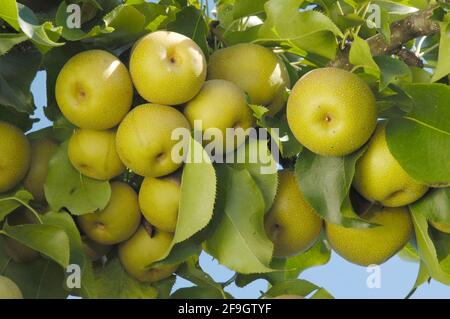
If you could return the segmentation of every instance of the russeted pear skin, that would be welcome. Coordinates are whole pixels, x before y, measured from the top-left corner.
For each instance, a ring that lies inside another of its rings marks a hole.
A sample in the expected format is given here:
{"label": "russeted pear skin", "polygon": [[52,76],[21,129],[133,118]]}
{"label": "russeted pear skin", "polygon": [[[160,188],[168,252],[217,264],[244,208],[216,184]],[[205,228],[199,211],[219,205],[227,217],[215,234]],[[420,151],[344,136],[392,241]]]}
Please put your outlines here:
{"label": "russeted pear skin", "polygon": [[367,150],[358,161],[356,165],[354,180],[353,185],[358,192],[369,201],[376,202],[388,207],[401,207],[412,203],[418,200],[428,191],[428,187],[409,176],[396,160],[390,152],[386,140],[386,134],[385,123],[381,123],[370,142]]}
{"label": "russeted pear skin", "polygon": [[359,229],[346,227],[329,223],[326,223],[326,231],[328,240],[333,249],[341,256],[348,261],[361,266],[377,265],[381,265],[397,253],[406,245],[413,235],[413,223],[409,211],[407,207],[393,208],[375,206],[362,216],[364,219],[373,224],[380,225],[372,228]]}
{"label": "russeted pear skin", "polygon": [[0,181],[0,194],[9,191],[18,185],[26,175],[30,166],[31,158],[31,149],[29,141],[21,130],[12,124],[2,121],[0,121]]}
{"label": "russeted pear skin", "polygon": [[284,257],[295,255],[310,248],[317,241],[322,229],[322,221],[320,217],[305,199],[297,182],[293,171],[288,170],[279,171],[279,186],[275,201],[272,207],[266,216],[265,223],[265,228],[269,238],[274,242],[274,256]]}
{"label": "russeted pear skin", "polygon": [[287,104],[287,118],[289,126],[297,140],[307,148],[313,152],[323,156],[343,156],[353,153],[361,147],[368,141],[375,129],[377,121],[377,110],[373,93],[367,83],[351,72],[335,68],[320,68],[307,73],[297,82],[293,88]]}

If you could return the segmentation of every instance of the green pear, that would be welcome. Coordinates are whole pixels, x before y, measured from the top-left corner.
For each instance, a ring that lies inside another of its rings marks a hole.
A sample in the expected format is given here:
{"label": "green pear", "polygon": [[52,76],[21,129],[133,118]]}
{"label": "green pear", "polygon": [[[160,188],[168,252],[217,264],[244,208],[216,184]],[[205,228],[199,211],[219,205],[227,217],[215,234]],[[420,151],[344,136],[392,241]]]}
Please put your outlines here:
{"label": "green pear", "polygon": [[130,72],[135,86],[139,94],[146,100],[153,103],[167,105],[176,105],[185,103],[194,97],[200,90],[206,78],[206,59],[200,47],[191,39],[179,33],[166,31],[158,31],[149,34],[140,39],[135,45],[132,51],[130,61]]}
{"label": "green pear", "polygon": [[93,241],[86,236],[82,236],[82,240],[83,250],[86,256],[92,261],[97,261],[101,259],[103,257],[111,250],[112,246],[108,245],[103,245]]}
{"label": "green pear", "polygon": [[385,124],[381,123],[378,128],[370,143],[366,152],[357,163],[353,185],[358,192],[368,200],[380,203],[384,206],[393,207],[398,207],[407,205],[416,201],[424,195],[429,190],[427,186],[416,181],[406,173],[390,152],[386,140]]}
{"label": "green pear", "polygon": [[98,243],[105,245],[113,245],[125,241],[133,235],[139,225],[141,218],[141,214],[139,209],[138,196],[132,187],[125,183],[121,182],[113,182],[111,185],[111,198],[107,206],[101,211],[84,215],[78,217],[79,226],[90,239]]}
{"label": "green pear", "polygon": [[265,228],[269,238],[274,242],[274,255],[280,257],[285,257],[295,255],[310,248],[317,241],[322,229],[322,221],[320,217],[304,198],[297,182],[293,171],[288,170],[279,171],[279,186],[275,201],[272,207],[266,216],[265,223]]}
{"label": "green pear", "polygon": [[436,222],[432,221],[430,222],[433,227],[441,232],[450,234],[450,224],[440,222]]}
{"label": "green pear", "polygon": [[166,278],[176,271],[178,265],[168,265],[152,268],[148,268],[149,265],[161,259],[170,247],[173,239],[173,234],[166,232],[160,231],[147,224],[147,225],[139,227],[136,233],[130,239],[119,246],[119,257],[123,267],[134,278],[143,282],[156,282]]}
{"label": "green pear", "polygon": [[[34,261],[40,257],[40,253],[31,248],[14,239],[9,237],[5,237],[4,242],[4,248],[5,252],[14,262],[19,263],[28,263]],[[37,222],[36,218],[31,212],[24,208],[22,208],[15,211],[7,216],[7,221],[8,225],[12,226],[16,226],[28,224],[33,224]]]}
{"label": "green pear", "polygon": [[142,213],[146,220],[160,230],[168,232],[175,232],[178,218],[178,212],[181,193],[181,174],[175,174],[170,176],[158,178],[149,177],[145,178],[141,186],[139,194],[139,202]]}
{"label": "green pear", "polygon": [[29,142],[22,131],[16,127],[6,122],[0,121],[0,181],[0,193],[6,192],[12,189],[18,185],[26,175],[30,165],[31,159],[31,148]]}
{"label": "green pear", "polygon": [[80,53],[74,56],[63,66],[57,78],[55,90],[55,94],[58,105],[64,116],[72,123],[81,128],[100,130],[110,129],[118,124],[131,108],[133,95],[133,87],[131,79],[127,69],[123,63],[113,55],[105,51],[99,50],[89,50]]}
{"label": "green pear", "polygon": [[117,132],[116,141],[117,151],[123,163],[137,174],[148,177],[158,177],[168,175],[176,171],[183,164],[175,162],[172,158],[172,148],[179,142],[172,139],[172,132],[176,129],[182,128],[186,129],[190,132],[190,125],[186,118],[176,109],[169,106],[153,104],[144,104],[133,109],[125,118],[120,125]]}
{"label": "green pear", "polygon": [[21,291],[19,288],[13,281],[6,277],[2,276],[0,276],[0,299],[23,299],[23,296]]}
{"label": "green pear", "polygon": [[354,152],[367,142],[376,128],[377,118],[377,110],[374,96],[368,85],[356,75],[347,71],[335,68],[322,68],[311,71],[302,77],[295,85],[288,100],[287,111],[287,117],[289,126],[297,140],[314,153],[325,156],[344,156]]}
{"label": "green pear", "polygon": [[413,234],[413,223],[408,208],[404,207],[396,208],[384,208],[375,206],[361,216],[372,224],[380,225],[372,228],[359,229],[353,228],[346,228],[340,225],[336,225],[329,223],[326,224],[327,237],[329,242],[333,248],[340,256],[353,263],[364,266],[375,265],[379,265],[385,262],[403,248],[411,238]]}
{"label": "green pear", "polygon": [[83,175],[99,180],[109,180],[123,173],[126,169],[119,157],[116,150],[116,132],[113,130],[98,131],[86,129],[76,129],[70,139],[68,147],[68,156],[73,166]]}
{"label": "green pear", "polygon": [[[248,94],[251,103],[260,105],[269,106],[280,96],[280,92],[284,93],[285,89],[290,87],[289,75],[285,66],[272,51],[259,45],[247,43],[243,43],[219,50],[215,52],[210,56],[208,68],[208,75],[209,79],[220,79],[230,81],[239,86],[242,90]],[[273,109],[269,108],[269,114],[272,115],[281,109],[279,102]]]}
{"label": "green pear", "polygon": [[[231,82],[223,80],[211,80],[206,82],[199,94],[185,106],[184,113],[192,128],[194,125],[194,121],[201,121],[203,132],[212,129],[217,129],[221,132],[223,139],[217,142],[219,145],[214,149],[219,153],[226,153],[233,151],[245,142],[246,135],[246,131],[254,125],[254,121],[252,112],[247,103],[245,93],[236,85]],[[227,129],[234,128],[237,138],[227,138]],[[206,145],[212,141],[205,140]],[[236,129],[244,129],[240,132]]]}
{"label": "green pear", "polygon": [[46,201],[44,191],[44,186],[45,182],[48,172],[49,162],[54,152],[58,145],[53,141],[49,139],[45,138],[44,139],[34,140],[31,141],[31,163],[30,168],[26,177],[24,181],[24,185],[25,189],[29,191],[33,196],[36,201],[43,203]]}

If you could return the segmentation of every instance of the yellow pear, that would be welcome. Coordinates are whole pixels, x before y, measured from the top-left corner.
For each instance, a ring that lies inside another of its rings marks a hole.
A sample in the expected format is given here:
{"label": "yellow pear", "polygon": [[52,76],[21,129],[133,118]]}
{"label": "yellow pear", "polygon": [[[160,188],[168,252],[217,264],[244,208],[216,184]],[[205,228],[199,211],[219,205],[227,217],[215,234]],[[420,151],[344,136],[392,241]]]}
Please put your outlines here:
{"label": "yellow pear", "polygon": [[390,152],[386,140],[385,125],[381,123],[372,139],[366,152],[357,163],[353,185],[358,192],[368,200],[379,202],[384,206],[393,207],[398,207],[407,205],[414,202],[423,196],[428,190],[427,186],[414,180],[403,169]]}
{"label": "yellow pear", "polygon": [[29,191],[33,196],[35,200],[44,203],[45,201],[44,186],[45,182],[48,172],[49,162],[54,152],[58,145],[53,141],[49,139],[45,138],[44,139],[34,140],[31,141],[31,163],[30,168],[26,177],[24,181],[24,185],[25,189]]}
{"label": "yellow pear", "polygon": [[[199,94],[194,99],[187,103],[184,113],[192,127],[194,127],[194,121],[201,121],[203,132],[212,129],[219,129],[222,134],[223,142],[214,140],[214,143],[220,143],[216,149],[219,153],[225,153],[233,151],[245,142],[246,131],[254,125],[254,121],[252,112],[247,103],[245,94],[238,86],[231,82],[223,80],[211,80],[206,82]],[[226,139],[227,129],[235,129],[237,138],[230,138]],[[205,140],[206,145],[212,141]],[[236,131],[241,128],[244,131]]]}
{"label": "yellow pear", "polygon": [[141,186],[139,194],[139,202],[142,213],[146,220],[160,230],[168,232],[175,232],[178,216],[178,212],[181,193],[181,174],[176,174],[171,176],[158,178],[149,177],[145,178]]}
{"label": "yellow pear", "polygon": [[56,81],[55,94],[58,105],[65,117],[72,123],[78,127],[99,130],[103,130],[111,128],[117,125],[131,108],[133,95],[133,88],[130,76],[127,69],[123,63],[113,55],[105,51],[99,50],[89,50],[80,53],[71,58],[64,66],[61,70]]}
{"label": "yellow pear", "polygon": [[31,157],[31,148],[29,142],[22,131],[16,127],[6,122],[0,121],[0,193],[6,192],[12,189],[18,185],[26,175],[30,165]]}
{"label": "yellow pear", "polygon": [[139,175],[150,177],[158,177],[167,175],[172,173],[180,167],[182,163],[176,163],[172,158],[172,148],[180,141],[172,140],[172,132],[176,129],[182,128],[190,131],[190,127],[186,118],[177,109],[168,106],[153,104],[144,104],[133,109],[125,118],[120,125],[117,132],[116,143],[118,153],[123,163],[129,168]]}
{"label": "yellow pear", "polygon": [[193,98],[200,90],[206,78],[206,59],[201,49],[193,40],[179,33],[166,31],[158,31],[149,34],[140,39],[133,48],[130,60],[130,71],[134,85],[141,96],[147,101],[158,104],[171,105],[183,104]]}
{"label": "yellow pear", "polygon": [[329,223],[326,224],[327,237],[332,247],[340,256],[353,263],[364,266],[375,265],[379,265],[385,262],[403,248],[409,241],[413,233],[413,223],[408,208],[404,207],[398,208],[383,208],[375,206],[361,216],[373,224],[381,225],[373,228],[360,229],[350,228],[346,228],[342,226]]}
{"label": "yellow pear", "polygon": [[310,248],[315,242],[320,234],[322,229],[322,221],[320,217],[304,198],[301,192],[293,171],[288,170],[279,171],[279,187],[274,204],[266,216],[265,225],[266,232],[268,236],[274,243],[274,256],[284,257],[295,255]]}
{"label": "yellow pear", "polygon": [[430,221],[431,225],[436,229],[444,233],[446,233],[450,234],[450,224],[440,222],[436,222]]}
{"label": "yellow pear", "polygon": [[[237,85],[248,94],[251,103],[260,105],[269,106],[279,97],[280,93],[290,86],[289,76],[285,66],[271,50],[256,44],[245,43],[236,45],[216,51],[210,57],[208,68],[208,75],[209,79],[219,79],[231,81]],[[270,110],[269,114],[273,115],[282,108],[278,105]]]}
{"label": "yellow pear", "polygon": [[19,288],[13,281],[6,277],[2,276],[0,276],[0,299],[23,299],[23,296],[21,291]]}
{"label": "yellow pear", "polygon": [[313,70],[302,77],[295,85],[288,100],[287,111],[287,117],[289,126],[298,141],[314,153],[325,156],[344,156],[354,152],[367,142],[376,128],[377,118],[377,112],[374,95],[367,84],[356,75],[347,71],[335,68],[322,68]]}
{"label": "yellow pear", "polygon": [[176,271],[178,265],[168,265],[152,268],[148,268],[148,266],[162,258],[169,248],[171,244],[173,237],[171,233],[160,231],[148,225],[139,227],[139,228],[133,237],[119,246],[119,257],[123,267],[134,278],[143,282],[156,282],[166,278]]}
{"label": "yellow pear", "polygon": [[86,129],[76,129],[70,139],[68,147],[68,156],[73,166],[83,175],[99,180],[109,180],[123,173],[126,169],[119,157],[116,150],[116,132],[113,130],[97,131]]}
{"label": "yellow pear", "polygon": [[139,208],[138,197],[133,188],[127,184],[122,182],[113,182],[111,185],[111,198],[107,206],[101,211],[84,215],[78,217],[79,226],[90,239],[98,243],[105,245],[113,245],[124,241],[131,237],[139,226],[141,216]]}

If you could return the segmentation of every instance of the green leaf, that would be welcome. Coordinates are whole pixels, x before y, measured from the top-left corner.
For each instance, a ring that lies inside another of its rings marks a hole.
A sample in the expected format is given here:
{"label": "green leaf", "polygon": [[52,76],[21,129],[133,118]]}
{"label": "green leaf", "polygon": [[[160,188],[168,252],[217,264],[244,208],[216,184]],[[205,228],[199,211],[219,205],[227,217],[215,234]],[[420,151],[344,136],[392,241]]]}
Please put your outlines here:
{"label": "green leaf", "polygon": [[85,256],[81,237],[79,231],[72,217],[68,213],[62,212],[49,212],[41,217],[45,225],[52,225],[64,229],[69,239],[70,247],[70,264],[78,265],[81,269],[81,295],[85,298],[93,298],[96,296],[92,265],[90,260]]}
{"label": "green leaf", "polygon": [[426,266],[424,262],[420,261],[420,264],[416,280],[411,290],[408,294],[405,299],[407,299],[411,297],[419,287],[430,279],[430,277]]}
{"label": "green leaf", "polygon": [[0,18],[4,20],[10,25],[17,31],[20,29],[18,19],[18,11],[17,4],[16,0],[3,0],[0,9]]}
{"label": "green leaf", "polygon": [[290,280],[278,283],[270,288],[265,294],[266,297],[271,297],[271,298],[284,295],[294,295],[304,297],[306,297],[312,293],[319,290],[321,288],[314,284],[308,281],[299,279],[293,279],[295,280]]}
{"label": "green leaf", "polygon": [[16,263],[10,260],[10,259],[3,250],[3,239],[0,237],[0,267],[3,275],[13,280],[18,285],[22,292],[25,299],[66,299],[69,293],[65,290],[64,277],[65,277],[64,270],[60,265],[48,259],[41,258],[30,263]]}
{"label": "green leaf", "polygon": [[437,81],[443,77],[449,75],[450,71],[450,22],[440,22],[440,35],[439,52],[437,65],[431,81],[433,82]]}
{"label": "green leaf", "polygon": [[450,182],[450,109],[447,104],[450,99],[450,87],[442,84],[409,84],[402,87],[415,103],[412,111],[405,116],[393,119],[388,122],[386,132],[387,142],[391,153],[410,176],[417,180],[433,186],[447,186]]}
{"label": "green leaf", "polygon": [[423,262],[426,266],[428,270],[429,275],[434,279],[446,285],[450,285],[450,278],[449,274],[444,271],[441,266],[438,257],[435,247],[432,240],[429,235],[428,230],[429,226],[425,216],[419,211],[415,207],[411,206],[411,213],[415,231],[417,244],[418,248],[418,252]]}
{"label": "green leaf", "polygon": [[157,298],[160,299],[169,299],[170,295],[171,292],[176,281],[176,276],[171,276],[167,278],[159,281],[153,284],[153,288],[154,287],[158,290],[158,294]]}
{"label": "green leaf", "polygon": [[96,278],[98,298],[103,299],[156,299],[158,295],[158,290],[150,284],[141,282],[128,275],[121,265],[119,259],[117,258],[110,259],[104,267],[95,271]]}
{"label": "green leaf", "polygon": [[48,21],[40,25],[38,19],[35,15],[32,10],[25,6],[19,4],[18,7],[19,20],[19,24],[21,29],[34,43],[38,45],[42,52],[46,52],[48,48],[60,46],[64,45],[64,43],[55,42],[59,39],[62,31],[62,27],[54,27],[52,23]]}
{"label": "green leaf", "polygon": [[379,68],[381,73],[379,90],[381,91],[385,89],[390,83],[398,84],[401,82],[412,82],[412,74],[410,69],[404,62],[394,58],[387,56],[377,56],[379,57],[374,57],[374,59]]}
{"label": "green leaf", "polygon": [[25,34],[21,33],[0,33],[0,56],[5,54],[12,48],[16,45],[23,42],[27,40],[28,38]]}
{"label": "green leaf", "polygon": [[305,198],[314,209],[326,220],[334,224],[344,225],[350,227],[368,227],[367,223],[356,216],[342,213],[351,211],[348,198],[350,189],[354,175],[356,162],[365,153],[365,147],[359,151],[344,157],[325,157],[315,154],[310,151],[305,149],[297,161],[295,168],[296,177]]}
{"label": "green leaf", "polygon": [[62,27],[61,36],[65,39],[71,41],[77,41],[94,37],[102,33],[108,33],[114,30],[111,28],[105,28],[99,25],[96,25],[89,30],[88,32],[84,32],[81,28],[68,28],[67,23],[69,17],[72,13],[67,11],[67,3],[62,1],[59,6],[56,14],[55,21],[58,26]]}
{"label": "green leaf", "polygon": [[0,56],[0,105],[8,107],[23,113],[33,114],[35,107],[33,97],[30,91],[30,87],[32,82],[35,77],[41,63],[41,55],[36,51],[32,50],[28,52],[14,51],[4,55]]}
{"label": "green leaf", "polygon": [[421,199],[415,203],[411,205],[415,210],[421,213],[429,220],[442,223],[446,223],[450,224],[450,188],[444,188],[442,189],[436,189],[431,192]]}
{"label": "green leaf", "polygon": [[151,265],[151,267],[158,267],[164,265],[170,265],[179,264],[185,261],[194,255],[199,255],[202,249],[203,236],[195,235],[189,239],[182,242],[174,245],[170,251],[170,254],[162,260],[156,262]]}
{"label": "green leaf", "polygon": [[201,144],[191,138],[189,144],[189,150],[187,156],[187,160],[184,166],[181,185],[180,208],[179,206],[177,225],[172,244],[166,253],[161,259],[162,260],[169,256],[172,249],[178,244],[189,239],[202,230],[209,224],[213,216],[216,193],[216,173],[210,158],[203,148]]}
{"label": "green leaf", "polygon": [[417,250],[410,241],[397,255],[398,256],[403,260],[405,261],[412,262],[419,262],[420,260],[420,258],[417,252]]}
{"label": "green leaf", "polygon": [[264,11],[264,7],[265,3],[269,0],[236,0],[234,5],[233,16],[234,20],[253,15],[257,15],[263,13]]}
{"label": "green leaf", "polygon": [[188,6],[179,11],[176,15],[176,19],[168,24],[167,29],[170,31],[174,31],[183,34],[196,42],[202,50],[206,57],[209,56],[209,52],[207,40],[208,28],[202,11],[198,9],[193,6]]}
{"label": "green leaf", "polygon": [[[235,155],[235,163],[230,165],[232,167],[239,170],[247,169],[261,191],[265,202],[265,211],[267,212],[273,204],[277,192],[278,184],[277,164],[270,152],[267,140],[264,140],[256,138],[249,138],[248,141],[237,150]],[[257,158],[250,154],[257,154]]]}
{"label": "green leaf", "polygon": [[265,41],[280,41],[289,46],[322,56],[332,60],[335,56],[337,47],[336,35],[342,36],[341,31],[328,17],[317,11],[310,10],[304,11],[299,11],[299,7],[303,2],[303,0],[270,0],[265,5],[265,10],[268,17],[260,29],[260,40]]}
{"label": "green leaf", "polygon": [[[25,132],[31,129],[34,123],[40,121],[37,119],[31,119],[29,114],[24,112],[20,112],[13,108],[0,105],[0,120],[8,122],[18,127],[23,131]],[[0,98],[1,100],[1,95]]]}
{"label": "green leaf", "polygon": [[216,167],[220,172],[220,177],[219,181],[226,189],[226,194],[219,194],[225,197],[225,204],[224,211],[218,211],[220,221],[212,236],[206,241],[206,250],[222,264],[233,270],[243,274],[256,273],[262,273],[271,271],[270,264],[273,248],[273,244],[267,237],[264,227],[264,218],[265,208],[263,195],[247,170],[237,170],[224,165]]}
{"label": "green leaf", "polygon": [[[198,262],[198,256],[194,256],[196,257],[191,258],[185,263],[181,265],[177,271],[177,275],[191,282],[199,287],[209,290],[208,294],[214,289],[214,295],[222,299],[226,299],[226,295],[223,289],[221,284],[215,282],[214,279],[201,268]],[[188,298],[192,300],[192,297]]]}
{"label": "green leaf", "polygon": [[328,263],[331,257],[331,250],[328,244],[325,239],[317,241],[310,249],[303,253],[286,259],[285,265],[286,273],[285,277],[287,278],[294,279],[298,277],[300,273],[307,269],[317,266],[324,265]]}
{"label": "green leaf", "polygon": [[105,208],[109,201],[111,194],[111,188],[109,182],[99,181],[81,175],[70,163],[67,153],[67,143],[64,143],[56,150],[49,163],[48,175],[45,184],[45,192],[46,198],[53,211],[58,211],[66,207],[73,215],[81,215],[91,213]]}
{"label": "green leaf", "polygon": [[365,72],[374,76],[379,77],[380,73],[379,67],[374,60],[371,53],[370,48],[367,42],[359,37],[355,37],[353,41],[350,49],[349,58],[350,63],[357,67],[363,67]]}
{"label": "green leaf", "polygon": [[28,192],[24,190],[19,190],[14,194],[5,194],[0,196],[0,222],[2,222],[5,218],[8,215],[18,208],[22,206],[24,203],[28,204],[34,197]]}
{"label": "green leaf", "polygon": [[66,233],[62,228],[51,225],[41,224],[27,224],[15,226],[9,226],[6,222],[0,233],[12,238],[52,259],[63,267],[67,267],[69,263],[70,248],[69,247],[69,239]]}

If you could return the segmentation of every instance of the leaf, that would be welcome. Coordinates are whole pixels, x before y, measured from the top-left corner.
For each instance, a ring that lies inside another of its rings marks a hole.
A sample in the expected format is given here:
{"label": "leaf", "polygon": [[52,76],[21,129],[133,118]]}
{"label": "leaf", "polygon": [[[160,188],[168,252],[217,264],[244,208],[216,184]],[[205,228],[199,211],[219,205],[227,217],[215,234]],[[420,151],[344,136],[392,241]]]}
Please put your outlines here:
{"label": "leaf", "polygon": [[97,294],[99,299],[156,299],[158,294],[158,290],[150,284],[141,282],[128,275],[121,265],[119,259],[116,257],[109,260],[103,268],[96,271]]}
{"label": "leaf", "polygon": [[[0,120],[8,122],[18,127],[23,131],[25,132],[31,129],[34,123],[38,121],[38,119],[31,119],[29,114],[22,112],[20,112],[13,108],[0,105]],[[1,100],[1,95],[0,98]]]}
{"label": "leaf", "polygon": [[265,10],[268,17],[260,29],[260,40],[267,41],[280,41],[292,47],[297,48],[331,59],[335,57],[337,47],[336,40],[336,35],[342,36],[341,32],[331,20],[320,12],[311,10],[303,11],[299,11],[299,7],[303,2],[303,0],[270,0],[265,5]]}
{"label": "leaf", "polygon": [[14,194],[4,194],[0,196],[0,222],[2,222],[5,218],[8,215],[18,208],[22,206],[24,203],[28,204],[34,197],[28,192],[24,190],[19,190]]}
{"label": "leaf", "polygon": [[[208,294],[210,294],[213,289],[214,291],[213,295],[217,296],[222,299],[226,299],[226,295],[223,289],[221,284],[215,282],[214,279],[201,268],[198,262],[198,256],[194,256],[196,257],[191,258],[186,262],[180,266],[176,273],[179,276],[191,282],[199,287],[209,291]],[[188,298],[193,300],[193,297]]]}
{"label": "leaf", "polygon": [[263,195],[265,203],[265,211],[267,212],[273,204],[277,192],[278,184],[277,164],[270,152],[267,140],[263,139],[255,138],[250,137],[247,142],[238,149],[235,155],[235,163],[230,165],[232,167],[239,170],[246,169],[250,174],[256,183]]}
{"label": "leaf", "polygon": [[203,236],[200,236],[196,235],[189,239],[182,242],[174,245],[170,251],[170,254],[162,260],[156,262],[150,265],[153,267],[158,267],[164,265],[170,265],[179,264],[185,261],[194,255],[199,255],[202,249]]}
{"label": "leaf", "polygon": [[371,53],[370,48],[367,42],[359,37],[356,36],[352,43],[350,50],[349,57],[350,63],[357,67],[363,67],[365,72],[369,74],[379,77],[380,75],[380,71],[378,66],[374,60]]}
{"label": "leaf", "polygon": [[427,268],[424,262],[420,261],[420,264],[416,280],[413,286],[413,287],[406,297],[405,299],[409,299],[415,292],[419,287],[430,279]]}
{"label": "leaf", "polygon": [[18,15],[18,11],[17,4],[16,0],[2,0],[2,5],[0,8],[0,18],[4,20],[10,25],[17,31],[19,30]]}
{"label": "leaf", "polygon": [[407,173],[416,180],[435,186],[445,186],[450,184],[450,109],[447,104],[450,99],[450,87],[442,84],[406,84],[402,87],[415,103],[412,111],[403,117],[393,119],[388,122],[386,130],[386,136],[389,150]]}
{"label": "leaf", "polygon": [[41,55],[36,51],[32,50],[28,52],[12,51],[4,55],[0,56],[0,105],[6,106],[23,113],[33,114],[35,107],[33,97],[30,91],[31,84],[39,68],[41,61]]}
{"label": "leaf", "polygon": [[324,265],[328,263],[331,257],[331,250],[328,244],[325,239],[317,241],[310,249],[303,253],[296,256],[290,257],[286,259],[285,265],[286,273],[285,278],[295,279],[305,270],[317,266]]}
{"label": "leaf", "polygon": [[81,175],[71,164],[68,158],[67,151],[67,143],[64,143],[56,150],[49,163],[48,175],[45,184],[45,192],[46,198],[53,211],[58,211],[66,207],[73,215],[81,215],[91,213],[106,207],[110,199],[111,193],[111,188],[109,182],[99,181]]}
{"label": "leaf", "polygon": [[417,252],[417,250],[410,242],[396,255],[399,257],[403,260],[405,261],[412,262],[420,262],[420,258]]}
{"label": "leaf", "polygon": [[0,33],[0,56],[5,54],[12,48],[16,45],[25,41],[28,39],[27,36],[22,33]]}
{"label": "leaf", "polygon": [[18,285],[22,292],[25,299],[66,299],[69,293],[64,288],[64,269],[62,268],[56,263],[50,260],[41,258],[30,263],[15,263],[6,255],[3,249],[3,239],[0,237],[0,269],[3,275],[13,280]]}
{"label": "leaf", "polygon": [[62,228],[51,225],[39,224],[27,224],[15,226],[9,226],[6,222],[0,233],[12,238],[52,259],[64,268],[68,266],[70,252],[68,236]]}
{"label": "leaf", "polygon": [[159,281],[155,283],[153,283],[153,287],[154,287],[158,290],[158,294],[157,298],[160,299],[169,299],[170,295],[171,292],[176,281],[176,276],[171,276],[167,278]]}
{"label": "leaf", "polygon": [[435,71],[431,80],[433,82],[437,81],[450,73],[450,22],[440,22],[440,36],[439,51],[438,60]]}
{"label": "leaf", "polygon": [[428,270],[430,276],[434,279],[446,285],[450,285],[450,277],[448,273],[444,272],[439,262],[435,246],[434,246],[433,242],[428,233],[429,226],[427,221],[424,215],[414,207],[411,207],[411,214],[414,225],[418,250],[420,256],[422,261],[426,266]]}
{"label": "leaf", "polygon": [[79,231],[72,217],[68,213],[62,212],[49,212],[42,216],[43,224],[56,226],[64,229],[69,239],[70,247],[70,264],[77,265],[81,268],[81,294],[83,298],[93,298],[96,296],[92,265],[91,262],[84,253],[84,249]]}
{"label": "leaf", "polygon": [[290,280],[278,283],[270,288],[265,294],[266,297],[271,297],[271,298],[284,295],[294,295],[304,297],[306,297],[312,293],[319,290],[321,288],[314,284],[308,281],[299,279]]}
{"label": "leaf", "polygon": [[450,224],[450,188],[445,188],[441,189],[436,189],[429,193],[424,197],[418,201],[412,204],[413,209],[419,212],[425,216],[429,220],[442,223],[446,223]]}
{"label": "leaf", "polygon": [[236,0],[234,5],[233,16],[234,20],[249,16],[256,15],[260,14],[264,12],[264,7],[265,3],[269,0]]}
{"label": "leaf", "polygon": [[206,57],[209,57],[209,52],[207,40],[208,28],[202,11],[198,9],[193,6],[188,6],[179,11],[176,15],[176,19],[168,24],[167,29],[170,31],[174,31],[182,34],[190,38],[196,42],[202,50]]}
{"label": "leaf", "polygon": [[[32,10],[25,6],[19,4],[18,7],[19,21],[18,19],[21,30],[42,50],[40,51],[46,52],[48,48],[60,46],[65,45],[62,43],[56,42],[59,38],[62,31],[62,27],[54,27],[52,23],[48,21],[40,25],[38,19],[35,15]],[[43,46],[41,48],[38,46]]]}
{"label": "leaf", "polygon": [[379,90],[381,91],[385,89],[390,83],[398,84],[401,82],[412,82],[412,73],[410,69],[404,62],[394,58],[387,56],[378,56],[373,58],[374,59],[379,68],[381,73]]}
{"label": "leaf", "polygon": [[348,197],[355,171],[355,166],[357,161],[365,151],[365,147],[359,151],[344,157],[325,157],[315,154],[310,151],[305,149],[297,161],[295,168],[296,177],[305,198],[312,207],[326,220],[334,224],[344,225],[350,227],[368,227],[368,224],[356,216],[347,216],[342,213],[349,210]]}
{"label": "leaf", "polygon": [[219,223],[213,234],[206,242],[206,251],[215,258],[223,265],[233,270],[244,274],[269,272],[273,248],[273,244],[267,237],[264,227],[264,212],[265,208],[263,195],[247,170],[238,170],[225,166],[219,166],[221,179],[219,180],[223,187],[226,187],[226,194],[219,194],[222,196],[226,196],[224,200],[225,204],[224,210],[217,212],[221,218]]}

